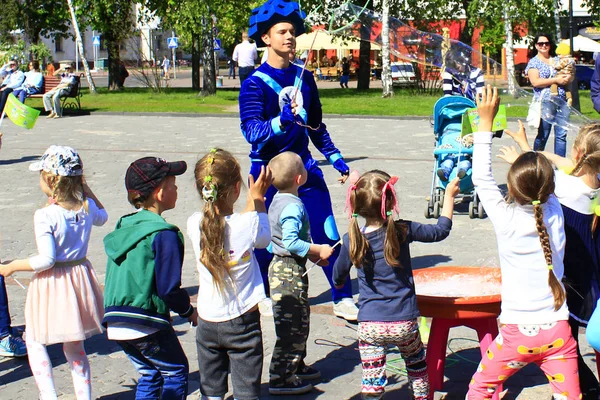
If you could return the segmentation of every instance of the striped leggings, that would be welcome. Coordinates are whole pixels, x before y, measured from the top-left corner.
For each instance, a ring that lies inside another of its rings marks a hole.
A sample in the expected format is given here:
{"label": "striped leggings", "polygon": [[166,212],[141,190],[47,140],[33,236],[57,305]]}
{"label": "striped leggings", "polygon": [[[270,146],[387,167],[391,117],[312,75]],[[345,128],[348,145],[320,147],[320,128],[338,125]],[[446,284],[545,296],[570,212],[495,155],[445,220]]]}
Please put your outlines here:
{"label": "striped leggings", "polygon": [[389,322],[360,322],[358,329],[358,338],[362,367],[362,385],[361,392],[364,399],[377,399],[382,398],[387,383],[386,372],[386,361],[387,345],[393,345],[397,346],[405,363],[410,387],[416,400],[427,400],[429,396],[429,381],[427,373],[425,357],[425,350],[418,331],[418,322],[414,320]]}

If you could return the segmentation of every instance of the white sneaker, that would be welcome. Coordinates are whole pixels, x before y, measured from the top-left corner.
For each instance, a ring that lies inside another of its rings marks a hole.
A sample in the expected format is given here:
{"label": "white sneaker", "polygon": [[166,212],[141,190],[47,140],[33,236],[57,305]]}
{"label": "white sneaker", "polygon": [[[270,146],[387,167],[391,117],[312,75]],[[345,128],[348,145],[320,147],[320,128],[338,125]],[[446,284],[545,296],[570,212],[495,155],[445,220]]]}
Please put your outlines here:
{"label": "white sneaker", "polygon": [[337,303],[334,303],[333,309],[334,315],[343,318],[348,321],[357,321],[358,311],[359,311],[354,302],[353,298],[344,298]]}
{"label": "white sneaker", "polygon": [[264,317],[273,317],[273,315],[272,300],[269,298],[265,298],[265,299],[258,303],[259,309],[260,314]]}

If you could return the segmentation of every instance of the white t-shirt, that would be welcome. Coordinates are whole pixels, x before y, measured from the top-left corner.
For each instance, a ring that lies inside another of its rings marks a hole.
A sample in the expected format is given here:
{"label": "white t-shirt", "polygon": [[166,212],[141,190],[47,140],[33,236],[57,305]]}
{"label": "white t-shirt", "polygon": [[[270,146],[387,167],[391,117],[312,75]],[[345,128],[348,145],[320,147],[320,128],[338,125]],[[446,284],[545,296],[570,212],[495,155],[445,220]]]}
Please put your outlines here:
{"label": "white t-shirt", "polygon": [[234,48],[234,51],[232,57],[233,60],[238,63],[238,67],[254,67],[256,59],[258,55],[256,45],[247,41],[243,41]]}
{"label": "white t-shirt", "polygon": [[107,212],[103,209],[99,209],[93,199],[88,199],[88,211],[86,212],[83,206],[80,210],[68,210],[56,204],[50,205],[36,211],[34,215],[34,228],[38,254],[29,259],[31,267],[37,272],[43,271],[53,267],[56,262],[76,261],[86,257],[92,226],[101,226],[105,224],[108,218]]}
{"label": "white t-shirt", "polygon": [[[492,132],[474,132],[473,173],[472,179],[479,197],[496,233],[502,276],[501,296],[502,300],[500,322],[504,324],[543,324],[569,319],[569,312],[565,301],[556,312],[554,308],[554,298],[548,282],[549,271],[537,230],[532,205],[508,204],[493,178],[491,168],[491,152]],[[561,206],[554,195],[550,195],[548,201],[542,205],[544,224],[547,230],[552,254],[553,271],[560,283],[565,270],[563,262],[566,239],[564,229],[564,220]]]}
{"label": "white t-shirt", "polygon": [[212,322],[221,322],[231,320],[240,316],[252,308],[265,298],[264,288],[258,263],[253,252],[254,248],[265,248],[269,245],[271,238],[270,228],[267,214],[254,212],[238,213],[225,217],[226,225],[226,236],[224,248],[229,257],[230,273],[231,278],[226,277],[226,284],[222,294],[216,287],[211,274],[200,261],[200,224],[204,214],[200,212],[196,212],[187,220],[187,233],[192,243],[199,273],[199,282],[197,312],[201,319]]}

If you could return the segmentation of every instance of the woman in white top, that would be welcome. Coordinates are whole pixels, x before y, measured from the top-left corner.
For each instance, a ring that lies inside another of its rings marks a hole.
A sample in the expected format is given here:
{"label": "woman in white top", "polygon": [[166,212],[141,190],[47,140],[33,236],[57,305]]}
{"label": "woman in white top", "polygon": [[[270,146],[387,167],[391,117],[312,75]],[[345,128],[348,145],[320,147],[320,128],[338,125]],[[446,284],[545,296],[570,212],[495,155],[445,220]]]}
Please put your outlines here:
{"label": "woman in white top", "polygon": [[92,399],[90,367],[83,344],[84,339],[102,332],[101,323],[103,316],[103,296],[94,269],[86,257],[92,226],[101,226],[109,219],[103,206],[84,182],[82,162],[77,152],[69,147],[51,146],[38,161],[30,166],[31,171],[40,171],[40,188],[49,198],[49,206],[35,211],[34,224],[38,255],[28,259],[16,260],[3,264],[0,268],[0,274],[8,276],[17,271],[34,271],[28,290],[25,309],[26,331],[26,341],[30,366],[42,400],[57,399],[52,373],[52,365],[46,349],[49,344],[62,343],[65,356],[70,367],[77,400],[88,400]]}
{"label": "woman in white top", "polygon": [[565,291],[560,281],[564,271],[563,262],[565,243],[564,223],[562,209],[554,194],[554,170],[549,160],[542,153],[530,152],[524,153],[515,160],[507,175],[507,183],[510,202],[506,201],[492,176],[491,161],[492,121],[498,109],[499,101],[496,90],[488,86],[477,102],[480,119],[479,132],[474,133],[473,180],[478,195],[493,225],[497,237],[502,276],[502,310],[499,318],[502,325],[499,335],[489,347],[469,386],[468,400],[491,398],[497,386],[525,365],[534,362],[540,366],[549,379],[555,399],[579,399],[581,394],[578,375],[576,344],[568,324],[569,314],[565,299]]}
{"label": "woman in white top", "polygon": [[255,183],[251,175],[246,209],[240,213],[234,213],[234,204],[239,197],[242,185],[241,169],[236,159],[227,150],[213,149],[196,163],[195,170],[196,186],[205,204],[203,211],[195,213],[188,219],[187,228],[188,235],[192,242],[199,272],[197,345],[200,380],[200,390],[203,397],[209,400],[223,399],[228,390],[227,376],[230,369],[232,377],[233,394],[236,399],[255,399],[259,398],[263,359],[262,335],[258,303],[266,297],[259,267],[253,252],[254,248],[265,248],[270,244],[271,236],[264,198],[266,192],[272,182],[270,170],[263,168]]}

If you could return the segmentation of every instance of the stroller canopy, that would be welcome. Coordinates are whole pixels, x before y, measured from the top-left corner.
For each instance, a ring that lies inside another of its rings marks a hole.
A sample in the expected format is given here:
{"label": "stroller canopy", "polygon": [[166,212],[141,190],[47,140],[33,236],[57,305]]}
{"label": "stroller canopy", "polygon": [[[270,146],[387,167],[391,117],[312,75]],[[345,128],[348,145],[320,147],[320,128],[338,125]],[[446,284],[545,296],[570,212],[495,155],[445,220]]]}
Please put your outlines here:
{"label": "stroller canopy", "polygon": [[467,98],[460,96],[446,96],[439,99],[434,106],[434,134],[438,137],[443,134],[444,128],[450,124],[461,124],[462,120],[462,116],[467,109],[476,107],[476,103]]}

